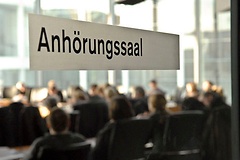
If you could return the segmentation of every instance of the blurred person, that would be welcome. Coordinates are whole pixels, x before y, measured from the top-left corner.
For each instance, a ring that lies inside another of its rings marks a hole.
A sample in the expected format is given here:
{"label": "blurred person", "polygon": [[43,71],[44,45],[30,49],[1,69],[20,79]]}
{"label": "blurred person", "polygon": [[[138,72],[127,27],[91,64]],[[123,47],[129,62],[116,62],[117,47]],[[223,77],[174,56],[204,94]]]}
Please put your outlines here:
{"label": "blurred person", "polygon": [[108,156],[109,145],[111,132],[113,127],[116,122],[125,119],[132,118],[134,115],[131,104],[130,103],[126,97],[122,96],[118,95],[120,96],[116,96],[111,99],[109,105],[109,116],[110,120],[108,124],[101,130],[99,132],[97,135],[96,140],[96,144],[92,151],[91,155],[91,159],[94,160],[106,160]]}
{"label": "blurred person", "polygon": [[49,115],[51,110],[56,107],[57,107],[58,101],[58,99],[54,96],[49,96],[45,98],[42,102],[38,108],[40,113],[41,117],[45,118]]}
{"label": "blurred person", "polygon": [[204,105],[209,109],[211,109],[209,110],[213,109],[223,106],[229,107],[228,103],[227,105],[224,98],[225,97],[223,97],[217,93],[212,91],[210,92],[208,92],[204,93],[202,100],[201,100]]}
{"label": "blurred person", "polygon": [[90,87],[89,91],[88,92],[90,100],[103,100],[103,96],[102,98],[101,95],[99,93],[99,86],[96,84],[92,84]]}
{"label": "blurred person", "polygon": [[25,84],[26,83],[21,82],[17,82],[15,86],[17,90],[16,96],[15,94],[12,98],[13,103],[14,102],[21,102],[25,104],[26,106],[29,102],[29,96],[28,98],[29,94],[28,96],[29,93],[27,93],[27,88]]}
{"label": "blurred person", "polygon": [[105,99],[105,93],[104,93],[106,89],[107,88],[112,86],[108,83],[104,83],[106,84],[98,85],[98,87],[97,92],[100,97]]}
{"label": "blurred person", "polygon": [[88,96],[81,88],[77,87],[75,88],[73,88],[71,94],[71,98],[70,102],[71,101],[70,103],[73,105],[76,104],[85,103],[89,98]]}
{"label": "blurred person", "polygon": [[164,95],[167,93],[163,90],[161,89],[160,89],[156,80],[151,80],[149,83],[150,91],[149,89],[148,95],[154,94],[157,93]]}
{"label": "blurred person", "polygon": [[133,109],[135,113],[135,115],[141,114],[145,112],[148,112],[148,110],[147,97],[145,95],[145,91],[143,87],[141,86],[137,86],[133,87],[133,90],[131,95],[130,102],[132,103]]}
{"label": "blurred person", "polygon": [[28,152],[24,158],[26,160],[36,160],[38,155],[40,151],[40,147],[47,146],[58,149],[62,148],[65,146],[77,143],[80,143],[85,141],[85,137],[79,134],[69,132],[70,120],[69,116],[66,112],[59,108],[55,108],[51,110],[50,114],[47,118],[47,125],[49,129],[50,132],[51,133],[37,139],[32,143]]}
{"label": "blurred person", "polygon": [[149,118],[153,121],[154,125],[153,129],[152,134],[151,140],[153,144],[152,155],[152,159],[154,159],[154,154],[159,155],[159,154],[163,148],[163,138],[165,123],[166,119],[169,114],[165,109],[166,108],[167,100],[166,100],[164,95],[157,93],[155,94],[153,94],[148,97]]}
{"label": "blurred person", "polygon": [[97,88],[98,90],[98,86],[95,82],[94,84],[91,84],[88,92],[89,95],[92,96],[98,95]]}
{"label": "blurred person", "polygon": [[223,88],[221,86],[213,85],[212,88],[213,92],[214,92],[220,96],[221,98],[222,96],[222,98],[226,103],[226,96],[224,94]]}
{"label": "blurred person", "polygon": [[114,97],[118,95],[119,95],[119,93],[117,89],[113,86],[107,86],[104,90],[104,97],[107,102],[110,102],[112,97]]}
{"label": "blurred person", "polygon": [[202,82],[202,91],[203,93],[207,92],[211,92],[212,90],[212,86],[213,88],[214,83],[208,80],[206,80]]}
{"label": "blurred person", "polygon": [[198,88],[196,83],[194,82],[187,82],[185,86],[181,92],[177,103],[180,105],[181,105],[181,104],[186,98],[190,98],[190,97],[198,99],[200,96],[200,92]]}
{"label": "blurred person", "polygon": [[204,159],[219,160],[231,159],[231,107],[227,104],[226,103],[222,96],[215,92],[211,91],[212,92],[208,92],[204,93],[202,101],[207,107],[208,111],[208,115],[206,123],[203,134],[203,145],[202,145],[204,150],[203,155]]}
{"label": "blurred person", "polygon": [[194,82],[188,82],[186,85],[185,89],[186,91],[185,98],[188,97],[198,98],[199,96],[199,91],[196,83]]}
{"label": "blurred person", "polygon": [[48,96],[53,96],[57,97],[59,102],[64,102],[63,94],[62,94],[61,90],[58,89],[55,81],[53,80],[49,80],[48,83]]}
{"label": "blurred person", "polygon": [[16,88],[18,93],[21,94],[25,95],[26,93],[26,89],[27,91],[26,85],[22,82],[17,82],[16,84]]}

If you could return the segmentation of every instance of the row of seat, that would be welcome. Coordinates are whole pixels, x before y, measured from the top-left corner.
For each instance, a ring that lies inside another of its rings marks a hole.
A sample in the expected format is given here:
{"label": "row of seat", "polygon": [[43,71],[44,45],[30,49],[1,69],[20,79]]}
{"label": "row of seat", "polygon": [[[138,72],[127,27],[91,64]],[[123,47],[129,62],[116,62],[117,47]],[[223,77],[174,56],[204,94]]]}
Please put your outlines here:
{"label": "row of seat", "polygon": [[[167,119],[164,131],[163,148],[161,152],[156,153],[152,153],[151,150],[147,150],[145,144],[149,141],[149,137],[151,137],[151,132],[153,125],[152,121],[148,119],[135,119],[122,120],[114,124],[114,126],[111,131],[110,141],[109,146],[109,154],[106,160],[123,160],[146,159],[154,159],[158,160],[163,159],[173,159],[177,160],[182,159],[186,160],[188,159],[201,160],[201,135],[203,127],[203,121],[204,117],[202,112],[198,111],[187,111],[183,112],[169,116]],[[51,148],[43,148],[41,153],[39,156],[41,160],[51,160],[55,159],[62,160],[73,160],[78,159],[85,160],[87,159],[87,155],[90,151],[90,145],[86,142],[80,144],[76,146],[69,146],[63,149],[59,150],[55,150]],[[75,157],[71,156],[75,155]]]}

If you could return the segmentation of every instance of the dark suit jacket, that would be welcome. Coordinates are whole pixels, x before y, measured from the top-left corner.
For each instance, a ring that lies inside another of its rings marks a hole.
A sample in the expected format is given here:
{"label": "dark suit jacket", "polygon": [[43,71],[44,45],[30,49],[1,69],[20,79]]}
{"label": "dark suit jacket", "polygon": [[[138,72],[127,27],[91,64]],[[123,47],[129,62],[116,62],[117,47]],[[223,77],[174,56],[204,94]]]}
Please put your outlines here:
{"label": "dark suit jacket", "polygon": [[166,119],[168,115],[167,112],[158,112],[154,113],[154,114],[150,116],[150,118],[153,122],[153,126],[152,133],[151,141],[152,141],[154,145],[153,148],[153,153],[156,153],[162,150],[163,148],[163,140],[164,130]]}

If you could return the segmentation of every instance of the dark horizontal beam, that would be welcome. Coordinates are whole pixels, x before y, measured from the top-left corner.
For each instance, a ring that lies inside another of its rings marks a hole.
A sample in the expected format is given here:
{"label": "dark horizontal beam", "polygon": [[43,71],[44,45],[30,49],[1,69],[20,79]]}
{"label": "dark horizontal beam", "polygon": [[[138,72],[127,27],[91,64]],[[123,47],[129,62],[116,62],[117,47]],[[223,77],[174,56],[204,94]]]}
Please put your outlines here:
{"label": "dark horizontal beam", "polygon": [[146,1],[144,0],[116,0],[115,3],[118,4],[132,5],[134,5],[141,2]]}

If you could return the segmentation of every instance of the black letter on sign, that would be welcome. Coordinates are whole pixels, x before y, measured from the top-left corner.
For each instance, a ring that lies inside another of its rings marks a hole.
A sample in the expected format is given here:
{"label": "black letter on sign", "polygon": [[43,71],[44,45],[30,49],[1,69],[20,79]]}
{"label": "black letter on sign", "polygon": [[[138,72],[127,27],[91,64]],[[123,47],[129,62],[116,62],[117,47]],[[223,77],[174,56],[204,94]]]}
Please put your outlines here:
{"label": "black letter on sign", "polygon": [[[41,28],[40,40],[38,46],[38,51],[41,51],[41,47],[46,47],[48,52],[50,52],[50,50],[47,37],[46,31],[44,27]],[[45,44],[43,41],[42,43],[42,41],[44,35]]]}
{"label": "black letter on sign", "polygon": [[[81,50],[81,40],[77,37],[76,36],[73,40],[73,49],[76,54],[79,54]],[[78,44],[76,44],[77,41]],[[78,46],[78,50],[77,48]],[[79,35],[79,34],[78,33],[78,35]]]}
{"label": "black letter on sign", "polygon": [[70,54],[71,52],[71,41],[69,36],[65,36],[65,31],[63,28],[62,33],[62,41],[63,49],[63,53],[65,53],[65,46],[66,42],[65,44],[66,40],[68,42],[69,52]]}

